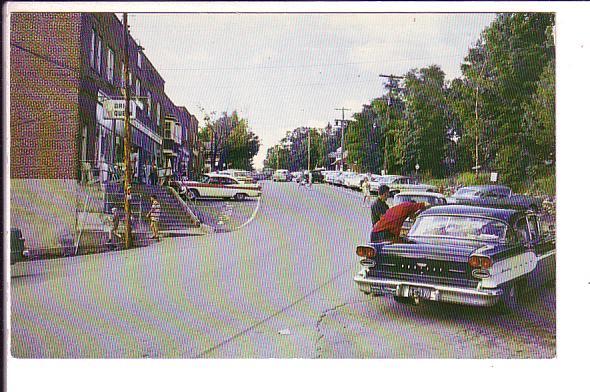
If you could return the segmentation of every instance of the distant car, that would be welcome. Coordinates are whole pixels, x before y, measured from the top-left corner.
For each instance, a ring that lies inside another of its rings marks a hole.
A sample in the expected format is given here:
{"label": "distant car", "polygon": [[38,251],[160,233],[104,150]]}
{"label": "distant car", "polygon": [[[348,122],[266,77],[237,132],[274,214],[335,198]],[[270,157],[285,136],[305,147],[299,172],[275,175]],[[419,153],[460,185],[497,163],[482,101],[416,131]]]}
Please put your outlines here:
{"label": "distant car", "polygon": [[252,176],[250,172],[243,170],[228,169],[223,171],[219,172],[219,174],[225,174],[237,179],[239,181],[246,183],[255,183],[255,181]]}
{"label": "distant car", "polygon": [[290,181],[292,177],[289,171],[284,169],[279,169],[274,172],[272,179],[274,182],[285,181]]}
{"label": "distant car", "polygon": [[294,171],[296,172],[291,172],[291,176],[293,181],[300,182],[303,176],[303,172],[299,171]]}
{"label": "distant car", "polygon": [[518,300],[527,288],[538,287],[555,280],[555,235],[550,232],[542,233],[539,216],[533,212],[520,209],[504,209],[459,205],[445,205],[429,208],[420,214],[407,237],[398,242],[371,243],[357,247],[357,255],[361,257],[361,268],[354,280],[360,290],[366,293],[392,295],[396,301],[409,304],[417,304],[422,301],[443,302],[510,309],[518,304]]}
{"label": "distant car", "polygon": [[379,175],[374,175],[370,181],[369,183],[370,189],[370,193],[372,194],[376,194],[381,184],[381,181],[383,177]]}
{"label": "distant car", "polygon": [[335,178],[334,183],[335,185],[340,186],[345,186],[345,181],[347,178],[351,178],[357,175],[353,172],[341,172],[340,175]]}
{"label": "distant car", "polygon": [[501,185],[482,185],[480,186],[473,186],[463,187],[459,189],[448,199],[449,203],[496,207],[520,207],[532,210],[536,212],[541,211],[542,201],[535,197],[512,193],[512,191],[509,187]]}
{"label": "distant car", "polygon": [[209,173],[201,177],[199,181],[184,181],[182,184],[197,198],[203,197],[216,198],[232,198],[236,200],[243,200],[247,197],[259,197],[262,193],[260,184],[251,184],[239,181],[235,178],[228,175]]}
{"label": "distant car", "polygon": [[336,171],[330,171],[325,174],[325,182],[329,184],[334,185],[334,180],[335,182],[336,177],[340,175],[340,172]]}
{"label": "distant car", "polygon": [[19,262],[26,261],[29,256],[29,252],[25,245],[25,240],[22,235],[22,231],[17,228],[11,228],[10,242],[11,256],[11,265]]}
{"label": "distant car", "polygon": [[417,191],[436,192],[436,187],[431,185],[419,183],[416,179],[410,177],[404,176],[393,175],[391,176],[384,176],[382,182],[390,188],[390,195],[393,196],[397,193],[404,191]]}
{"label": "distant car", "polygon": [[[404,202],[426,202],[432,206],[448,204],[445,198],[441,193],[428,192],[406,191],[395,194],[391,205],[394,206]],[[408,233],[414,222],[410,217],[404,221],[400,234],[401,235],[405,235]]]}
{"label": "distant car", "polygon": [[345,179],[344,186],[351,189],[361,190],[361,186],[362,182],[369,176],[366,174],[357,174],[354,176],[352,176]]}

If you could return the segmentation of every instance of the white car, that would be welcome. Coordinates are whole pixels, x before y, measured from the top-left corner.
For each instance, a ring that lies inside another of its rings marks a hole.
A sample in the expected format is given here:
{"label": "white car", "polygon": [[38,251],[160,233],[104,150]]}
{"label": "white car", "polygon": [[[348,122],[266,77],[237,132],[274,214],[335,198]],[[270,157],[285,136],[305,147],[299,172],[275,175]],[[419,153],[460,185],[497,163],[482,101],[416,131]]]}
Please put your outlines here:
{"label": "white car", "polygon": [[183,185],[196,197],[227,198],[232,198],[236,200],[243,200],[247,197],[257,197],[261,196],[261,186],[258,184],[251,184],[239,181],[235,178],[228,175],[216,174],[211,173],[202,176],[201,181],[184,181]]}
{"label": "white car", "polygon": [[337,185],[341,186],[345,186],[345,183],[344,183],[347,178],[351,178],[357,175],[353,172],[341,172],[339,176],[335,178],[334,184]]}
{"label": "white car", "polygon": [[357,174],[357,175],[347,178],[345,178],[344,182],[344,186],[348,188],[353,189],[361,190],[361,186],[362,182],[369,176],[366,174]]}
{"label": "white car", "polygon": [[326,173],[325,178],[325,182],[330,184],[334,185],[335,180],[340,174],[340,172],[334,171]]}
{"label": "white car", "polygon": [[273,181],[277,182],[278,181],[288,181],[290,176],[290,174],[288,170],[283,169],[279,169],[278,171],[277,169],[273,175]]}
{"label": "white car", "polygon": [[382,176],[377,175],[376,174],[370,182],[369,181],[370,188],[370,192],[371,194],[375,194],[378,192],[378,188],[379,188],[381,184]]}

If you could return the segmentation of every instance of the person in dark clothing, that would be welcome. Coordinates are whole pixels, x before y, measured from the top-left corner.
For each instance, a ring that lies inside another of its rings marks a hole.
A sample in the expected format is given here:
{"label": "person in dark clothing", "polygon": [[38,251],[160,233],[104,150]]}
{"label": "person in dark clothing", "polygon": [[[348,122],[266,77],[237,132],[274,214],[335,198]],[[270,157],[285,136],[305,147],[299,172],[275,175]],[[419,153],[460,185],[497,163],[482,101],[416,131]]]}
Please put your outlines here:
{"label": "person in dark clothing", "polygon": [[375,202],[371,205],[371,213],[372,225],[374,226],[387,211],[389,209],[389,205],[386,202],[389,196],[389,187],[386,185],[381,185],[378,190],[378,197]]}
{"label": "person in dark clothing", "polygon": [[371,242],[398,241],[403,222],[409,217],[413,217],[422,210],[428,207],[429,203],[418,203],[409,201],[401,203],[389,209],[373,227],[371,234]]}

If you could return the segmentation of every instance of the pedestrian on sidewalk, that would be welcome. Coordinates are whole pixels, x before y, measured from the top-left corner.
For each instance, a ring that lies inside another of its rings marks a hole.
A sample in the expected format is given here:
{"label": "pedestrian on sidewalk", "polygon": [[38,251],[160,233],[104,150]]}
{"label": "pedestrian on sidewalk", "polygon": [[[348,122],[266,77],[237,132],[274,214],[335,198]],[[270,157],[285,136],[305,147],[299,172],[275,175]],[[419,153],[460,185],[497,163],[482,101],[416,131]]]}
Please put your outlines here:
{"label": "pedestrian on sidewalk", "polygon": [[111,213],[112,211],[112,224],[111,229],[109,232],[109,236],[108,243],[114,245],[114,238],[119,238],[117,239],[122,240],[122,235],[120,235],[118,231],[119,229],[119,225],[121,216],[119,211],[117,207],[113,207]]}
{"label": "pedestrian on sidewalk", "polygon": [[364,197],[363,198],[363,206],[365,206],[368,199],[369,204],[370,206],[371,201],[370,188],[370,184],[369,177],[366,177],[363,181],[362,185],[361,186],[363,193]]}
{"label": "pedestrian on sidewalk", "polygon": [[389,196],[389,186],[382,184],[378,189],[378,196],[371,206],[371,213],[372,227],[381,219],[381,217],[385,214],[389,208],[389,206],[386,202]]}
{"label": "pedestrian on sidewalk", "polygon": [[410,201],[399,204],[387,210],[387,211],[373,227],[370,238],[370,242],[375,243],[388,241],[395,242],[399,241],[400,237],[400,233],[404,222],[408,217],[414,219],[417,214],[430,205],[431,204],[425,202],[421,203]]}
{"label": "pedestrian on sidewalk", "polygon": [[151,204],[151,208],[147,215],[150,220],[150,227],[152,231],[153,235],[151,238],[159,241],[159,221],[160,217],[161,209],[160,205],[155,195],[150,196]]}

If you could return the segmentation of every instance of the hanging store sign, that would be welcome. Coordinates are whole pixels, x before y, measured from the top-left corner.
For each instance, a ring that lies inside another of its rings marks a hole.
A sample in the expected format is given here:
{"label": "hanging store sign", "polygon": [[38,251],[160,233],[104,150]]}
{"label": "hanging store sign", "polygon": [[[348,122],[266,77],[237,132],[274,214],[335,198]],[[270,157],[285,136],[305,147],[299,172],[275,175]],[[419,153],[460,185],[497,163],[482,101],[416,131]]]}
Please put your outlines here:
{"label": "hanging store sign", "polygon": [[[121,99],[109,99],[104,101],[103,102],[104,114],[104,118],[110,120],[125,120],[125,100]],[[136,104],[134,101],[130,101],[130,119],[136,119]]]}

